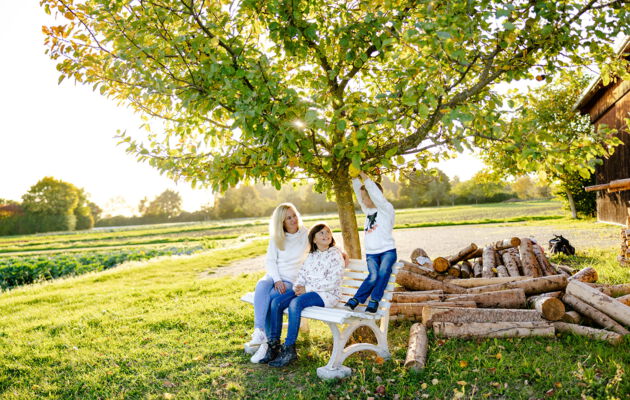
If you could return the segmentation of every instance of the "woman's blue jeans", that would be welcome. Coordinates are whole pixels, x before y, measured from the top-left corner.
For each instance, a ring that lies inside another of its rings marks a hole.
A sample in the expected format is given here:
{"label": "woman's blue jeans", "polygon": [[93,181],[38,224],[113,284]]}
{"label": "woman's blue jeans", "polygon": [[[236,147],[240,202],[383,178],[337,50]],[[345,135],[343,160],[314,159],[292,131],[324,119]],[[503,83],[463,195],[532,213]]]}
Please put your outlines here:
{"label": "woman's blue jeans", "polygon": [[276,297],[272,300],[270,313],[271,317],[271,329],[269,337],[268,335],[269,340],[279,340],[282,327],[282,319],[284,310],[288,308],[288,313],[289,317],[288,324],[287,336],[285,340],[285,345],[289,346],[295,344],[298,335],[301,319],[301,314],[303,309],[312,306],[318,306],[323,307],[324,303],[321,297],[316,292],[308,292],[298,296],[291,290],[282,295]]}
{"label": "woman's blue jeans", "polygon": [[354,296],[360,303],[364,303],[371,294],[371,299],[380,303],[392,272],[392,265],[396,262],[397,256],[396,248],[377,254],[367,254],[366,258],[369,275],[363,282]]}
{"label": "woman's blue jeans", "polygon": [[[268,275],[264,275],[266,276],[259,280],[255,288],[254,301],[254,327],[256,328],[263,329],[268,337],[270,333],[270,326],[271,322],[269,311],[271,301],[280,294],[274,287],[274,280]],[[292,289],[292,283],[287,281],[283,281],[285,284],[287,292]]]}

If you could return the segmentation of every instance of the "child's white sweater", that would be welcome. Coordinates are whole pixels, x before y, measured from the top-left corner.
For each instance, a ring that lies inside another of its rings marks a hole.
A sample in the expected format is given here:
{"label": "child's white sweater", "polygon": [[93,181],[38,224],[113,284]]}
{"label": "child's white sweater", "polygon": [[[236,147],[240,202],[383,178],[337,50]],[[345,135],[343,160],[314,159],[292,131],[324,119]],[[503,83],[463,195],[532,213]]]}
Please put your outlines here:
{"label": "child's white sweater", "polygon": [[[392,234],[393,230],[395,215],[395,211],[393,205],[385,198],[383,194],[374,182],[367,178],[363,183],[372,201],[376,206],[376,208],[367,208],[362,200],[360,188],[362,184],[359,178],[353,178],[353,188],[362,210],[366,215],[364,234],[364,244],[366,254],[379,254],[395,248],[395,242]],[[376,212],[376,219],[372,218]]]}

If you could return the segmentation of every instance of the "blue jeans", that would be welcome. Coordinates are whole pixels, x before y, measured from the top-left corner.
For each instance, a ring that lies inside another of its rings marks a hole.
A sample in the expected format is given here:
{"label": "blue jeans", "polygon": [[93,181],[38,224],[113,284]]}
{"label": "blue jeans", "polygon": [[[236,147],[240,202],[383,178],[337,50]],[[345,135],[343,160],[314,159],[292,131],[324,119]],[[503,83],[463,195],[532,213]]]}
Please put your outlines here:
{"label": "blue jeans", "polygon": [[397,256],[396,248],[377,254],[367,254],[366,258],[369,275],[363,282],[354,296],[360,303],[364,303],[371,294],[371,300],[379,302],[382,298],[392,272],[392,265],[396,262]]}
{"label": "blue jeans", "polygon": [[270,313],[271,315],[271,329],[269,337],[268,335],[269,340],[279,340],[281,335],[283,311],[288,308],[289,320],[287,334],[285,341],[285,345],[289,346],[295,344],[297,338],[301,320],[301,314],[303,309],[312,306],[319,306],[323,307],[324,303],[321,297],[316,292],[308,292],[298,296],[291,290],[282,295],[276,297],[272,300]]}
{"label": "blue jeans", "polygon": [[[254,301],[254,327],[256,328],[263,329],[269,338],[271,321],[269,311],[271,301],[280,294],[274,287],[274,280],[268,275],[264,275],[266,276],[259,280],[255,288]],[[285,284],[287,292],[292,289],[292,283],[287,281],[283,281]]]}

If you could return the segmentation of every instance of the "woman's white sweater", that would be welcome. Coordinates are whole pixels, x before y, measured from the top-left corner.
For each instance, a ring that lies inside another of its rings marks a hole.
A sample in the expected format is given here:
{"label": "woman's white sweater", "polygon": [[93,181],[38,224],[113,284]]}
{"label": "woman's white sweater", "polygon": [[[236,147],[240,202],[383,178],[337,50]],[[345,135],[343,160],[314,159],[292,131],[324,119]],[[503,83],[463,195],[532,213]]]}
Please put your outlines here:
{"label": "woman's white sweater", "polygon": [[292,234],[286,232],[285,237],[284,250],[279,250],[276,245],[274,240],[270,237],[266,258],[266,262],[267,274],[276,282],[281,280],[288,281],[293,283],[296,279],[300,268],[308,247],[308,230],[302,226],[297,232]]}

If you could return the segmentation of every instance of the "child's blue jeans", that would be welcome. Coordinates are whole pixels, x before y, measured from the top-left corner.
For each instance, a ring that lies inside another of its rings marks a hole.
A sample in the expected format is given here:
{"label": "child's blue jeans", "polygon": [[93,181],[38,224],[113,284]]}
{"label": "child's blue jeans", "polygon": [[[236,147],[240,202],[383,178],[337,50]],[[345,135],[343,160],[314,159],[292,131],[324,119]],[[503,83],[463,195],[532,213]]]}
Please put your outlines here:
{"label": "child's blue jeans", "polygon": [[[254,327],[264,330],[266,334],[269,338],[271,321],[269,311],[271,301],[280,294],[274,287],[274,281],[268,274],[261,279],[257,283],[254,296]],[[292,283],[287,281],[282,281],[285,283],[286,291],[292,290]]]}
{"label": "child's blue jeans", "polygon": [[301,320],[301,314],[303,309],[312,306],[318,306],[323,307],[324,303],[321,297],[316,292],[308,292],[296,297],[294,290],[290,290],[283,295],[277,296],[272,300],[270,312],[271,318],[271,326],[270,333],[268,337],[269,340],[279,340],[281,334],[283,311],[288,308],[288,316],[289,314],[287,336],[285,342],[287,346],[295,344],[297,338]]}
{"label": "child's blue jeans", "polygon": [[354,296],[360,303],[364,303],[369,295],[373,301],[380,302],[392,272],[392,265],[396,262],[397,256],[396,248],[377,254],[367,254],[366,258],[369,275],[363,282]]}

